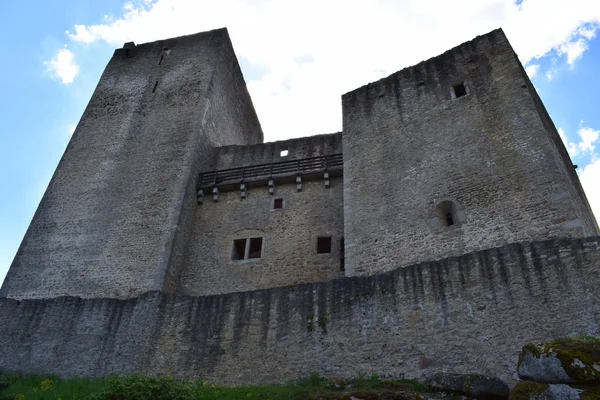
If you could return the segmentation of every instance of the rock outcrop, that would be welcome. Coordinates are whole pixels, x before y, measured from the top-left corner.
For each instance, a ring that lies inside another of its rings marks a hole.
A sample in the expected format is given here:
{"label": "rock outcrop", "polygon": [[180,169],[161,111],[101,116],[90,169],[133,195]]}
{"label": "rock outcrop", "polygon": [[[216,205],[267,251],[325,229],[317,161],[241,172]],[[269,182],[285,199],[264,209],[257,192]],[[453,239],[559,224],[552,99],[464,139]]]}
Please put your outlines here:
{"label": "rock outcrop", "polygon": [[425,381],[425,386],[430,390],[435,391],[446,392],[484,400],[496,400],[507,399],[509,395],[509,388],[506,383],[497,378],[485,375],[475,374],[464,374],[439,373],[429,376]]}
{"label": "rock outcrop", "polygon": [[525,345],[520,353],[517,369],[519,378],[525,380],[520,382],[510,391],[510,400],[584,400],[600,399],[600,338],[592,337],[582,337],[580,338],[568,338],[546,343],[530,343]]}

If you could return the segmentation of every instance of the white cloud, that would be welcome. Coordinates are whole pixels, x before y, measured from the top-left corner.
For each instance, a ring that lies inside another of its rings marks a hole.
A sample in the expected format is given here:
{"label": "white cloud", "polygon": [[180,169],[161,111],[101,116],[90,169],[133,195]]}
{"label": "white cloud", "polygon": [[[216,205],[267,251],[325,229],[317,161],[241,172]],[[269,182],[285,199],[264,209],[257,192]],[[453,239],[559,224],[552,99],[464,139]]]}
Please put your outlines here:
{"label": "white cloud", "polygon": [[65,47],[59,50],[54,58],[48,61],[44,62],[44,64],[49,72],[57,79],[61,80],[63,84],[71,84],[77,75],[78,75],[79,69],[78,65],[74,63],[74,54]]}
{"label": "white cloud", "polygon": [[540,69],[540,65],[534,64],[532,64],[525,67],[526,72],[531,80],[532,79],[538,74],[538,73]]}
{"label": "white cloud", "polygon": [[593,153],[595,148],[594,144],[598,139],[600,135],[600,130],[595,130],[591,128],[587,127],[579,127],[578,134],[581,139],[580,143],[578,145],[582,152],[586,152]]}
{"label": "white cloud", "polygon": [[600,159],[597,159],[586,166],[580,174],[579,177],[591,207],[597,220],[600,221],[600,185],[598,184],[600,181]]}
{"label": "white cloud", "polygon": [[75,34],[70,33],[67,29],[66,33],[69,37],[71,39],[78,42],[89,43],[93,42],[97,37],[84,25],[75,25]]}
{"label": "white cloud", "polygon": [[586,154],[590,155],[594,157],[595,144],[600,136],[600,130],[596,130],[592,128],[583,126],[583,121],[581,121],[577,134],[579,138],[579,142],[573,142],[569,140],[565,132],[562,128],[558,128],[558,132],[569,153],[572,158],[579,155]]}
{"label": "white cloud", "polygon": [[577,144],[569,141],[563,128],[558,128],[558,132],[571,158],[575,157],[578,153],[578,149]]}
{"label": "white cloud", "polygon": [[580,27],[578,31],[579,34],[589,40],[592,40],[596,35],[596,34],[598,27],[593,25],[589,25],[585,24]]}
{"label": "white cloud", "polygon": [[[453,2],[434,0],[382,0],[376,3],[357,0],[314,0],[275,2],[264,0],[218,0],[146,0],[128,3],[120,17],[107,17],[97,25],[74,25],[74,33],[67,33],[72,40],[83,43],[101,40],[117,47],[128,41],[146,42],[227,26],[238,56],[267,72],[261,77],[247,75],[249,89],[268,140],[341,130],[340,95],[400,69],[441,53],[467,40],[501,26],[524,63],[554,51],[564,51],[568,60],[576,61],[579,40],[587,40],[595,34],[600,22],[600,1],[578,0],[526,0],[517,6],[513,0],[457,0]],[[540,72],[535,63],[527,68],[532,77]]]}
{"label": "white cloud", "polygon": [[72,136],[76,128],[76,125],[74,124],[68,124],[66,127],[66,134],[70,137]]}
{"label": "white cloud", "polygon": [[583,54],[588,48],[587,41],[583,38],[576,39],[578,40],[565,43],[560,46],[557,51],[559,55],[567,55],[567,61],[570,66],[577,60],[583,56]]}

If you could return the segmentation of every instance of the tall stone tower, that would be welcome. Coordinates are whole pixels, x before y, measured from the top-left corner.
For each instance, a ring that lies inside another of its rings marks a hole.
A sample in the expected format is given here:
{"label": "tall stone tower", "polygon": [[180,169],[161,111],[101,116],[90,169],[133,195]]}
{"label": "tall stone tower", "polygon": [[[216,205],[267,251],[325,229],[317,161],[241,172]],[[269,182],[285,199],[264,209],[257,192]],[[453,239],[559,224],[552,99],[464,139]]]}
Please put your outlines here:
{"label": "tall stone tower", "polygon": [[520,241],[543,240],[552,237],[581,237],[598,234],[598,228],[573,166],[557,131],[503,32],[496,30],[450,50],[443,54],[343,95],[344,173],[344,224],[347,275],[375,273],[428,260],[439,259]]}
{"label": "tall stone tower", "polygon": [[86,297],[129,297],[151,290],[167,288],[181,252],[180,239],[189,228],[186,224],[190,208],[195,205],[195,182],[198,171],[212,168],[214,148],[224,145],[262,143],[263,135],[226,29],[138,45],[129,43],[116,51],[107,66],[79,123],[41,202],[2,287],[0,295],[18,298],[40,298],[67,295]]}

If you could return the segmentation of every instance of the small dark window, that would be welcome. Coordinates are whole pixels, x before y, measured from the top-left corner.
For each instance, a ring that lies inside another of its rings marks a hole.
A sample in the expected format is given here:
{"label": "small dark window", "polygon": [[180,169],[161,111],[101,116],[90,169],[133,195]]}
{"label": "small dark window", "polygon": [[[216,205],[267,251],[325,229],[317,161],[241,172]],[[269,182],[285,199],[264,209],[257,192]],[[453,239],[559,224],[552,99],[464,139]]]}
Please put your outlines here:
{"label": "small dark window", "polygon": [[317,240],[317,252],[318,254],[322,254],[331,253],[332,238],[330,237],[319,237]]}
{"label": "small dark window", "polygon": [[262,254],[262,239],[263,238],[260,237],[256,238],[250,238],[249,253],[248,258],[251,259],[261,258]]}
{"label": "small dark window", "polygon": [[430,221],[432,221],[433,226],[437,227],[448,226],[446,227],[462,225],[466,221],[464,211],[454,202],[450,200],[445,200],[440,202],[435,206],[434,213],[434,218]]}
{"label": "small dark window", "polygon": [[460,84],[453,86],[455,97],[458,98],[466,95],[467,93],[464,83],[460,83]]}
{"label": "small dark window", "polygon": [[233,241],[232,260],[243,260],[245,257],[246,239],[237,239]]}
{"label": "small dark window", "polygon": [[273,209],[282,209],[283,207],[283,199],[281,198],[275,198],[273,204]]}

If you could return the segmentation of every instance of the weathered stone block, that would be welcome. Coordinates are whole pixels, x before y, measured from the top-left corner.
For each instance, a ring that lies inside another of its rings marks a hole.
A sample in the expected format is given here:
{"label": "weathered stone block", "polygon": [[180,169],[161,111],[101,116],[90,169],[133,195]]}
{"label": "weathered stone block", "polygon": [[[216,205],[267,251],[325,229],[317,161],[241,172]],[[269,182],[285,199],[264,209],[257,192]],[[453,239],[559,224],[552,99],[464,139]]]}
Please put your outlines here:
{"label": "weathered stone block", "polygon": [[591,400],[600,399],[600,387],[575,387],[564,384],[550,384],[524,381],[517,384],[510,392],[509,400]]}
{"label": "weathered stone block", "polygon": [[524,346],[519,357],[518,374],[521,379],[531,380],[543,383],[600,383],[600,338],[568,338],[546,343],[531,343]]}
{"label": "weathered stone block", "polygon": [[471,397],[475,397],[479,399],[507,399],[509,395],[509,387],[501,380],[495,377],[477,374],[465,374],[437,373],[427,378],[424,385],[430,390],[454,393]]}

